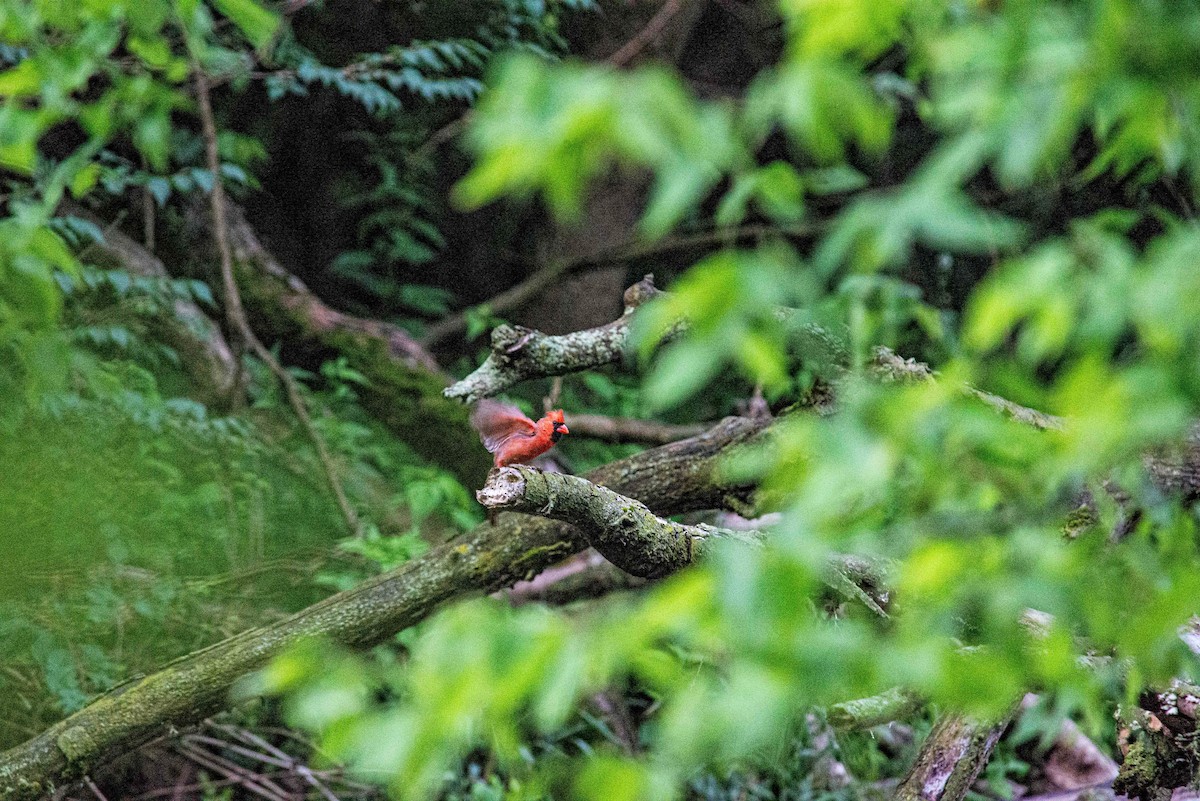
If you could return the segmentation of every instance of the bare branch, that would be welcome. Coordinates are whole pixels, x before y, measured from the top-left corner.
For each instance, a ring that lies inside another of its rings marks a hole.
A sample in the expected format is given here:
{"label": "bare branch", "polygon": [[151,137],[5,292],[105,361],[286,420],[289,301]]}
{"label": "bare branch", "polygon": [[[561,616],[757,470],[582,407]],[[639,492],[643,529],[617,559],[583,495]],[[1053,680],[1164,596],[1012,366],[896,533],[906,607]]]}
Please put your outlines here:
{"label": "bare branch", "polygon": [[957,713],[947,713],[940,717],[923,745],[915,763],[892,796],[895,801],[961,801],[990,757],[1011,716],[1007,716],[1000,722],[980,723]]}
{"label": "bare branch", "polygon": [[[638,306],[650,299],[663,294],[653,285],[653,276],[648,275],[625,294],[625,312],[620,318],[603,326],[563,335],[547,335],[541,332],[516,326],[502,325],[493,330],[490,355],[481,366],[468,376],[445,390],[445,396],[469,403],[498,394],[526,379],[562,375],[622,362],[626,357],[629,347],[630,322]],[[849,357],[843,342],[834,334],[812,323],[793,324],[797,310],[782,308],[776,312],[782,324],[792,326],[791,334],[806,356],[820,354],[819,358],[832,361],[836,370],[845,370]],[[910,358],[903,358],[887,347],[876,347],[869,368],[879,378],[886,381],[915,381],[936,380],[936,374],[929,366]],[[1004,398],[964,385],[963,391],[1019,422],[1044,430],[1062,430],[1066,423],[1061,418],[1021,406]],[[664,342],[686,330],[687,322],[679,321]]]}
{"label": "bare branch", "polygon": [[446,397],[469,403],[498,394],[528,378],[554,376],[591,369],[620,362],[625,358],[629,335],[629,323],[636,308],[659,293],[653,284],[652,276],[648,276],[625,292],[626,311],[620,318],[603,326],[563,335],[547,335],[541,332],[516,326],[503,325],[496,328],[491,335],[491,353],[482,365],[468,376],[444,390]]}
{"label": "bare branch", "polygon": [[667,24],[678,12],[682,6],[682,0],[667,0],[641,31],[607,59],[608,63],[615,66],[625,66],[659,35]]}
{"label": "bare branch", "polygon": [[357,535],[361,532],[360,522],[346,495],[326,443],[314,425],[295,378],[287,371],[257,337],[248,323],[234,275],[233,258],[227,225],[224,190],[220,174],[220,161],[217,136],[207,77],[199,65],[195,63],[194,68],[199,113],[205,147],[207,165],[212,174],[211,209],[219,253],[226,312],[231,329],[237,332],[259,359],[264,362],[283,385],[290,403],[303,429],[315,448],[327,482],[350,532]]}
{"label": "bare branch", "polygon": [[574,525],[583,532],[592,546],[609,561],[629,573],[644,578],[658,578],[682,569],[700,558],[715,539],[725,538],[757,543],[765,536],[757,530],[736,531],[704,525],[686,525],[658,517],[643,504],[579,477],[546,472],[527,466],[519,465],[492,470],[486,484],[476,495],[481,504],[491,510],[507,510],[539,515]]}
{"label": "bare branch", "polygon": [[687,425],[663,423],[656,421],[585,414],[566,414],[566,422],[572,434],[615,443],[639,443],[660,445],[698,435],[712,427],[712,423],[693,424]]}
{"label": "bare branch", "polygon": [[810,236],[818,230],[815,226],[777,226],[752,224],[731,228],[717,228],[663,238],[649,243],[633,241],[583,257],[557,260],[537,269],[520,283],[471,308],[449,316],[429,326],[420,341],[424,346],[429,347],[466,330],[471,311],[485,309],[492,314],[500,315],[519,308],[539,296],[562,278],[592,269],[622,264],[632,264],[668,254],[691,249],[709,249],[715,246],[728,246],[741,242],[752,241],[770,235],[800,238]]}

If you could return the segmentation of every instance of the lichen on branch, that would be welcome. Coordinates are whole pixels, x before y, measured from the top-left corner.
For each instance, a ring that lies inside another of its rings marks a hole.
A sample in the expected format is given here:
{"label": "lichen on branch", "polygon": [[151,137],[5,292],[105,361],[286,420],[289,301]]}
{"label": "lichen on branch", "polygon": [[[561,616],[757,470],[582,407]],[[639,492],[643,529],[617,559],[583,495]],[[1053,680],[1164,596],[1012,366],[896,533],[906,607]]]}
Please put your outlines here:
{"label": "lichen on branch", "polygon": [[446,397],[469,403],[496,395],[529,378],[558,376],[622,362],[628,350],[630,321],[637,307],[660,293],[654,286],[653,277],[648,275],[625,292],[625,313],[613,322],[594,328],[562,335],[548,335],[539,331],[518,326],[500,325],[491,333],[491,352],[483,364],[473,372],[444,391]]}
{"label": "lichen on branch", "polygon": [[705,525],[685,525],[659,517],[642,503],[579,477],[542,471],[528,466],[520,465],[494,469],[476,498],[488,509],[523,512],[570,523],[582,531],[592,546],[608,560],[630,574],[645,578],[658,578],[682,569],[699,559],[716,539],[735,539],[756,544],[765,536],[759,531],[733,531]]}
{"label": "lichen on branch", "polygon": [[[733,530],[703,524],[686,525],[660,517],[640,502],[581,477],[545,472],[529,466],[517,465],[492,470],[484,487],[476,493],[481,504],[490,509],[521,512],[568,523],[579,530],[596,551],[625,572],[640,578],[656,579],[683,569],[703,558],[719,540],[732,540],[758,546],[767,536],[761,529]],[[831,558],[822,580],[843,597],[859,601],[879,617],[886,618],[887,593],[880,568],[864,557],[836,555]]]}

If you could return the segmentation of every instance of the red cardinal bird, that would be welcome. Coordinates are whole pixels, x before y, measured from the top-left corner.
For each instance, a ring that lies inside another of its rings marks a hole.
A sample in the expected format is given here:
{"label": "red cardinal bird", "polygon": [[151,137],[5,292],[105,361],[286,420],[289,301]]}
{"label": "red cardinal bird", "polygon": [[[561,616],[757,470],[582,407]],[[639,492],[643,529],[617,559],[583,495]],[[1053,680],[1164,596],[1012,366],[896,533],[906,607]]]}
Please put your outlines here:
{"label": "red cardinal bird", "polygon": [[562,410],[552,410],[535,423],[514,406],[490,400],[481,400],[471,413],[471,423],[479,432],[485,448],[494,455],[495,467],[501,467],[519,463],[528,463],[554,446],[564,434],[569,433]]}

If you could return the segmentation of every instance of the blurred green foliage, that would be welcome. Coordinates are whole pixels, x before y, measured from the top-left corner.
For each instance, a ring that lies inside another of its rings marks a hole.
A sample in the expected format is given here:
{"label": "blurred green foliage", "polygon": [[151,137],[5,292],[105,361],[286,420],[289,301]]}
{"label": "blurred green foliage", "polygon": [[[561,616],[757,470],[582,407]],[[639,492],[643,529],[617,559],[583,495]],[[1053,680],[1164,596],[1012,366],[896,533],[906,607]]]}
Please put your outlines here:
{"label": "blurred green foliage", "polygon": [[[1146,200],[1161,189],[1193,199],[1198,173],[1199,5],[1139,0],[985,3],[956,0],[786,0],[779,5],[787,44],[781,63],[758,76],[742,103],[698,99],[670,72],[511,58],[491,75],[468,137],[478,159],[456,194],[470,208],[507,196],[539,196],[561,221],[578,219],[589,182],[615,169],[639,169],[653,176],[641,229],[651,239],[714,214],[718,227],[761,219],[783,231],[808,221],[820,227],[810,248],[768,234],[755,249],[728,248],[701,261],[640,316],[643,354],[655,362],[645,386],[648,404],[667,409],[702,393],[730,366],[784,399],[805,372],[836,384],[836,415],[790,414],[763,448],[728,468],[761,481],[758,509],[782,513],[766,550],[725,549],[713,561],[632,597],[573,614],[479,602],[449,609],[420,628],[406,666],[377,673],[359,664],[334,683],[310,652],[294,654],[267,671],[267,684],[289,695],[293,722],[319,731],[334,756],[386,781],[400,797],[429,797],[474,747],[491,748],[509,781],[509,797],[674,798],[708,767],[745,765],[782,738],[810,707],[906,685],[941,706],[986,716],[1002,714],[1029,688],[1052,694],[1057,715],[1073,714],[1094,732],[1117,701],[1172,676],[1195,676],[1198,664],[1177,637],[1200,591],[1196,521],[1189,504],[1152,486],[1141,455],[1177,449],[1197,411],[1196,233],[1188,199],[1171,212]],[[567,725],[590,692],[633,685],[655,699],[638,756],[586,751],[552,764],[527,759],[528,744]],[[832,621],[814,601],[825,563],[841,551],[889,563],[898,605],[885,625],[856,608]],[[932,252],[952,271],[959,258],[984,256],[993,266],[962,309],[937,307],[914,282],[910,262]],[[1126,198],[1061,219],[1024,219],[1000,198],[1026,197],[1045,186],[1086,196],[1095,181],[1118,182]],[[939,381],[881,384],[868,374],[874,346],[914,345],[939,357]],[[1007,418],[961,389],[981,386],[1066,420],[1063,430],[1041,431]],[[876,179],[879,161],[891,159],[901,115],[915,115],[930,144],[890,182]],[[794,352],[790,321],[822,325],[847,345],[843,353]],[[1097,503],[1094,523],[1065,537],[1065,524],[1087,491]],[[1047,630],[1033,633],[1021,620],[1027,608],[1049,614]],[[787,156],[759,164],[755,154],[781,139]],[[664,347],[658,341],[683,317],[691,328]],[[313,700],[319,687],[339,688],[338,702]],[[1113,484],[1127,496],[1124,510],[1103,489]]]}
{"label": "blurred green foliage", "polygon": [[[555,59],[565,48],[558,15],[590,2],[486,2],[474,36],[408,42],[332,65],[295,39],[277,12],[258,0],[0,3],[0,162],[5,178],[0,223],[0,458],[12,468],[0,488],[0,632],[18,656],[5,663],[5,740],[15,740],[131,674],[406,561],[480,520],[468,490],[385,435],[356,402],[364,377],[337,359],[300,376],[356,503],[369,510],[368,535],[327,554],[341,527],[271,380],[251,361],[252,409],[229,417],[180,396],[174,355],[144,325],[181,298],[212,304],[205,283],[139,279],[87,263],[95,226],[54,216],[63,198],[142,191],[160,207],[213,185],[185,119],[193,106],[187,83],[196,66],[240,92],[260,78],[274,100],[332,90],[380,118],[380,127],[357,131],[371,176],[338,196],[361,223],[334,267],[392,314],[437,317],[451,298],[398,269],[428,264],[444,241],[426,188],[436,173],[412,153],[423,133],[396,113],[417,104],[479,101],[466,138],[476,161],[453,195],[467,209],[508,197],[539,199],[559,221],[578,221],[589,185],[616,170],[638,171],[651,184],[639,231],[648,240],[709,223],[731,243],[682,274],[669,295],[639,312],[640,356],[651,369],[642,387],[600,373],[567,380],[563,405],[619,413],[729,410],[711,395],[735,374],[783,408],[823,381],[836,389],[836,415],[788,414],[762,448],[726,468],[760,483],[757,511],[780,513],[767,549],[723,548],[711,562],[640,592],[567,612],[478,600],[445,610],[370,660],[310,644],[271,665],[257,686],[284,694],[290,722],[318,732],[324,751],[403,796],[637,798],[724,797],[724,777],[781,797],[813,798],[802,722],[813,707],[906,685],[942,707],[995,716],[1032,688],[1095,731],[1116,702],[1173,676],[1194,677],[1198,665],[1176,636],[1200,594],[1195,513],[1149,481],[1142,455],[1175,450],[1197,413],[1200,322],[1194,206],[1200,166],[1200,3],[1157,0],[781,0],[782,54],[737,100],[698,97],[675,72],[651,65],[627,71]],[[887,563],[897,602],[887,623],[853,606],[833,618],[819,601],[828,558],[848,551]],[[938,381],[880,384],[869,369],[876,345],[936,359]],[[265,149],[255,137],[222,132],[220,181],[252,189]],[[585,707],[587,698],[613,688],[642,702],[632,747]],[[969,384],[1066,419],[1063,430],[1037,431],[980,404]],[[585,467],[625,451],[566,442],[563,451]],[[1029,212],[1046,193],[1077,200],[1055,219]],[[896,772],[858,741],[861,776]],[[1097,507],[1087,526],[1065,526],[1087,492]],[[944,303],[928,287],[968,285],[962,304]],[[1021,623],[1027,608],[1050,615],[1044,632]],[[991,779],[1019,770],[1015,757],[996,762]],[[749,246],[736,230],[751,221],[763,229]],[[689,330],[660,347],[681,318]]]}
{"label": "blurred green foliage", "polygon": [[[0,663],[0,748],[15,744],[121,682],[224,637],[291,613],[340,588],[399,563],[479,519],[473,499],[451,475],[420,460],[359,407],[357,391],[365,380],[339,359],[298,377],[318,414],[316,424],[342,466],[346,488],[368,523],[366,538],[340,544],[345,528],[319,477],[320,465],[263,365],[244,358],[252,405],[233,414],[195,402],[181,355],[158,338],[181,301],[220,317],[209,279],[149,277],[97,266],[97,245],[112,232],[61,210],[64,198],[119,206],[142,200],[172,225],[186,195],[211,193],[214,185],[192,117],[194,69],[244,90],[257,63],[276,67],[271,79],[320,82],[323,67],[301,55],[275,7],[255,0],[141,0],[74,4],[39,0],[0,4],[0,457],[8,469],[0,490],[0,637],[8,647]],[[432,95],[417,80],[421,75],[482,68],[480,55],[468,59],[451,43],[429,42],[365,57],[358,78],[391,86],[392,68],[408,80],[395,89],[435,99],[469,97],[479,81],[459,75]],[[262,140],[224,129],[218,135],[221,181],[235,193],[260,186],[254,173],[267,156]],[[525,22],[548,15],[520,5]]]}

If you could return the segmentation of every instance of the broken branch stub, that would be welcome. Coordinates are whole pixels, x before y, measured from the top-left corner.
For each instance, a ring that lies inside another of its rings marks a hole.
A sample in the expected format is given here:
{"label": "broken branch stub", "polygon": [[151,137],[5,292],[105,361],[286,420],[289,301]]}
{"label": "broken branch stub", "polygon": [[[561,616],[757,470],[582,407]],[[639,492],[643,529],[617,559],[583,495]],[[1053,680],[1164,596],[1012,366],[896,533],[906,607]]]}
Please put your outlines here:
{"label": "broken branch stub", "polygon": [[598,327],[561,335],[549,335],[537,330],[507,324],[496,327],[491,334],[491,352],[483,364],[468,376],[444,390],[446,397],[470,403],[496,395],[529,378],[558,376],[622,362],[625,358],[629,343],[629,325],[636,308],[661,293],[654,286],[652,276],[648,275],[625,292],[625,313],[615,321]]}

